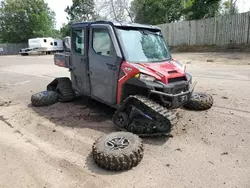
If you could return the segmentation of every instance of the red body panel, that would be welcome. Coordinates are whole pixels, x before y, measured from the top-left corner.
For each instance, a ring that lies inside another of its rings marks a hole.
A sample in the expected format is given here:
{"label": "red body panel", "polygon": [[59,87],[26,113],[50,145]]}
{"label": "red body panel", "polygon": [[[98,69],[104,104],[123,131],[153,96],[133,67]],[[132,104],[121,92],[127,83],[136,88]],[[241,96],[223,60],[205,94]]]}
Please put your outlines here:
{"label": "red body panel", "polygon": [[173,61],[169,61],[158,63],[129,63],[125,61],[124,61],[121,66],[121,71],[123,71],[125,75],[121,78],[120,78],[118,82],[117,95],[117,103],[120,104],[121,100],[122,89],[122,85],[129,79],[139,73],[143,73],[154,77],[162,82],[166,84],[168,84],[168,79],[170,78],[174,78],[186,76],[185,72],[181,70],[173,64]]}
{"label": "red body panel", "polygon": [[126,61],[121,64],[121,71],[123,71],[125,75],[119,79],[118,83],[117,94],[117,103],[120,104],[121,100],[122,85],[129,79],[139,73],[139,69],[138,69],[134,66],[132,64],[128,63]]}
{"label": "red body panel", "polygon": [[[174,78],[186,76],[186,73],[178,68],[170,61],[170,62],[152,63],[146,63],[142,64],[142,63],[139,64],[148,70],[147,73],[148,74],[152,76],[156,77],[156,79],[161,80],[163,83],[168,84],[168,79],[170,78]],[[174,71],[177,71],[174,73],[170,73]]]}

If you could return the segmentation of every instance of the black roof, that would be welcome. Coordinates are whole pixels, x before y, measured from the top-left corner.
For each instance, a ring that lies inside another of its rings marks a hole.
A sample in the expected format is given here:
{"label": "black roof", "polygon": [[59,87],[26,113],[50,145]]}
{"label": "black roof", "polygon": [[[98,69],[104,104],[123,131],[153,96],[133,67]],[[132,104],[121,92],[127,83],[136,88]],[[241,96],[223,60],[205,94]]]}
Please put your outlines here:
{"label": "black roof", "polygon": [[124,27],[141,28],[157,30],[160,30],[160,28],[156,26],[150,25],[141,24],[135,23],[124,22],[112,21],[107,21],[99,20],[101,21],[85,22],[80,22],[74,23],[70,26],[73,28],[84,27],[89,26],[93,24],[109,24],[116,27]]}

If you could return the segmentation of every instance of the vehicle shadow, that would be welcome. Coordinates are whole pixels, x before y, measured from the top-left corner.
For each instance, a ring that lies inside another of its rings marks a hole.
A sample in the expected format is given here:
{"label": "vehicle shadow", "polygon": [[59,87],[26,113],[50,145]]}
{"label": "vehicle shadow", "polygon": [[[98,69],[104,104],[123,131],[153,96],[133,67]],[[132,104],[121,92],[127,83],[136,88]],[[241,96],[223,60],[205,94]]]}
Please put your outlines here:
{"label": "vehicle shadow", "polygon": [[[90,129],[107,134],[118,131],[113,124],[112,119],[115,109],[109,106],[87,97],[82,97],[78,96],[77,99],[72,102],[62,103],[59,102],[55,104],[49,106],[41,107],[35,107],[31,104],[27,105],[30,108],[40,116],[44,117],[53,123],[57,126],[77,128],[86,129],[86,128]],[[141,137],[144,144],[157,145],[162,145],[166,143],[169,137],[170,136],[162,136],[158,137]]]}
{"label": "vehicle shadow", "polygon": [[[59,102],[53,105],[44,107],[35,107],[31,104],[28,105],[34,112],[43,117],[47,119],[53,123],[57,126],[77,128],[84,129],[90,129],[107,134],[118,131],[114,126],[112,121],[112,117],[115,111],[116,110],[104,104],[89,98],[83,97],[78,97],[75,101],[68,103],[61,103]],[[115,175],[126,172],[128,171],[124,171],[118,172],[108,171],[99,167],[94,161],[92,155],[91,151],[87,157],[86,156],[85,163],[88,170],[96,174],[105,175]],[[160,146],[164,145],[168,140],[172,136],[160,136],[158,137],[141,137],[143,144],[147,147],[147,145]]]}
{"label": "vehicle shadow", "polygon": [[129,170],[119,171],[111,171],[104,169],[103,169],[96,164],[92,156],[92,153],[88,153],[90,154],[86,157],[85,164],[87,167],[90,172],[91,170],[91,172],[96,174],[108,176],[109,175],[115,175],[127,172]]}
{"label": "vehicle shadow", "polygon": [[88,128],[103,132],[107,134],[111,132],[117,131],[111,122],[113,114],[116,110],[104,104],[98,102],[87,97],[77,97],[77,99],[72,102],[61,103],[61,102],[48,106],[42,107],[35,107],[31,104],[28,105],[31,109],[39,115],[47,119],[52,122],[57,126],[60,126],[76,128]]}

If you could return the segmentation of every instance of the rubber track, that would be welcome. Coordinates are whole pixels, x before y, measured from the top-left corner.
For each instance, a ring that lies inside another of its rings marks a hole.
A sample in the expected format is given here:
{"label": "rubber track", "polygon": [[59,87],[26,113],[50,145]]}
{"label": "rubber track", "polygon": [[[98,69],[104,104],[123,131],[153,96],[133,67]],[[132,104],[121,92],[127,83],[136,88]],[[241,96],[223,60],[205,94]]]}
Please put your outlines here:
{"label": "rubber track", "polygon": [[[175,110],[170,110],[162,106],[156,102],[146,97],[137,95],[133,95],[135,96],[130,96],[126,99],[124,101],[121,106],[115,113],[113,117],[113,121],[116,115],[122,111],[123,111],[126,106],[130,101],[131,100],[135,99],[139,101],[149,108],[150,108],[150,110],[159,115],[163,118],[167,120],[170,120],[172,128],[178,121]],[[167,135],[170,133],[153,133],[151,134],[136,134],[139,136],[148,136],[146,137],[153,136],[158,136]],[[121,131],[127,131],[127,129],[125,129],[121,128],[116,125],[114,126]]]}
{"label": "rubber track", "polygon": [[59,92],[59,96],[58,100],[61,102],[69,102],[74,100],[75,98],[75,93],[73,89],[72,88],[72,84],[69,78],[61,77],[63,78],[57,78],[58,82],[57,89],[58,94]]}

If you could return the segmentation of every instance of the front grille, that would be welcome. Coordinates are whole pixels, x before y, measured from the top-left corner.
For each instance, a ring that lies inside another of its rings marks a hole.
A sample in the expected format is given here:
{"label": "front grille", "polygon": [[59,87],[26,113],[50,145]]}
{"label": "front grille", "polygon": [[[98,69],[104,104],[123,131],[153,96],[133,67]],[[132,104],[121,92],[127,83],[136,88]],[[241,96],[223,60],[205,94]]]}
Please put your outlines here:
{"label": "front grille", "polygon": [[171,83],[181,81],[186,81],[186,77],[184,76],[182,77],[170,78],[168,79],[168,83]]}
{"label": "front grille", "polygon": [[174,94],[177,94],[188,91],[188,86],[180,88],[178,88],[174,89]]}
{"label": "front grille", "polygon": [[163,88],[159,88],[155,87],[154,89],[157,91],[162,92],[164,92],[164,89]]}

